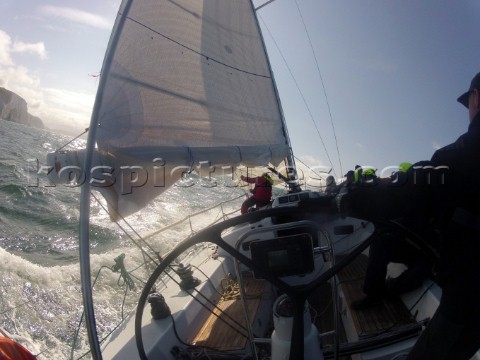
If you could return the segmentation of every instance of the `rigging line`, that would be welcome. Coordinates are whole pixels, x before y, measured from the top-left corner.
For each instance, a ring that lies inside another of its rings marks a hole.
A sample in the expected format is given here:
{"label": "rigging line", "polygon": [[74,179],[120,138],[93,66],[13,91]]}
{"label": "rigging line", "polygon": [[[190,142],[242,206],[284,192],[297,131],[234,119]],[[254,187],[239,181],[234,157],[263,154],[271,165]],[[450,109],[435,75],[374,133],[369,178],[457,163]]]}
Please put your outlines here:
{"label": "rigging line", "polygon": [[[74,353],[79,335],[80,332],[80,328],[84,320],[85,312],[85,310],[83,310],[79,321],[73,337],[72,344],[70,350],[70,359],[73,360],[74,358]],[[92,288],[94,287],[98,279],[100,274],[103,269],[110,269],[109,267],[104,265],[105,266],[101,266],[97,273],[97,274],[93,282]],[[90,352],[87,352],[87,353],[80,357],[81,358]]]}
{"label": "rigging line", "polygon": [[87,132],[88,132],[89,128],[86,128],[85,131],[80,134],[71,140],[61,147],[55,151],[55,153],[59,152],[62,149],[74,141]]}
{"label": "rigging line", "polygon": [[334,137],[335,141],[336,147],[340,168],[341,175],[343,173],[341,159],[339,150],[337,138],[332,115],[330,105],[329,103],[325,86],[316,55],[309,33],[297,0],[294,1],[296,5],[302,22],[310,45],[315,62],[316,66],[321,82],[328,110]]}
{"label": "rigging line", "polygon": [[270,36],[281,56],[298,90],[307,110],[314,125],[318,135],[320,139],[331,167],[333,168],[333,164],[331,160],[327,149],[323,139],[321,135],[312,113],[304,96],[294,75],[276,41],[271,32],[269,28],[261,16],[259,16],[262,22]]}
{"label": "rigging line", "polygon": [[[127,233],[125,229],[116,221],[116,223],[123,231],[141,251],[142,253],[147,255],[152,262],[156,263],[154,259],[152,259],[148,253],[146,253],[144,249],[133,239],[131,235]],[[121,217],[124,222],[128,225],[141,240],[145,242],[145,243],[156,255],[160,257],[160,255],[152,248],[150,246],[131,226],[123,217]],[[220,320],[224,321],[226,325],[230,327],[242,336],[247,337],[243,334],[231,324],[230,324],[223,319],[219,318]],[[220,309],[201,293],[196,289],[192,289],[194,290],[215,308]],[[109,212],[102,203],[98,199],[92,192],[91,194],[94,198],[107,213]],[[239,323],[237,321],[226,314],[226,316],[236,324],[241,327],[245,330],[245,328]],[[165,272],[166,275],[174,282],[178,285],[180,285],[178,281],[175,280],[172,276]],[[209,309],[194,296],[190,294],[194,299],[198,301],[201,305],[207,308],[207,310],[211,311],[213,310]]]}
{"label": "rigging line", "polygon": [[[117,225],[130,239],[140,250],[145,259],[145,255],[154,263],[158,266],[156,260],[151,257],[149,253],[145,251],[145,250],[126,230],[116,219],[115,222]],[[124,217],[117,213],[117,214],[127,225],[134,233],[139,239],[141,241],[145,244],[145,246],[149,248],[161,261],[162,259],[161,255],[147,242],[143,239],[141,235],[126,221]],[[108,214],[110,214],[108,210],[91,191],[91,195],[103,209]]]}
{"label": "rigging line", "polygon": [[256,12],[262,8],[266,6],[275,1],[276,0],[270,0],[264,3],[265,4],[260,5],[256,8],[254,9],[255,11]]}
{"label": "rigging line", "polygon": [[272,76],[259,74],[240,69],[204,54],[177,41],[159,32],[132,18],[127,16],[127,20],[128,19],[137,24],[168,40],[190,51],[203,57],[208,61],[211,60],[211,61],[236,71],[250,75],[258,77],[266,78],[270,79]]}
{"label": "rigging line", "polygon": [[293,157],[297,160],[311,171],[317,176],[320,178],[321,178],[321,175],[320,175],[316,172],[311,167],[306,164],[301,160],[297,157],[295,156]]}

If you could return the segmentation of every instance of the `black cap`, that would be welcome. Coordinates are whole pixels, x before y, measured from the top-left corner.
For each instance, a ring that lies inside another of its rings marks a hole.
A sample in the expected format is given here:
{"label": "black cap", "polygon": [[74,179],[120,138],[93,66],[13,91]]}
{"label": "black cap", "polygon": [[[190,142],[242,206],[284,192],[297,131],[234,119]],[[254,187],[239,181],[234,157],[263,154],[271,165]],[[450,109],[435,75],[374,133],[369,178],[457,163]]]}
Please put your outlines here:
{"label": "black cap", "polygon": [[469,90],[463,94],[459,97],[458,97],[457,101],[463,105],[468,108],[469,104],[468,104],[470,92],[474,89],[479,89],[480,91],[480,73],[476,73],[478,74],[472,79]]}

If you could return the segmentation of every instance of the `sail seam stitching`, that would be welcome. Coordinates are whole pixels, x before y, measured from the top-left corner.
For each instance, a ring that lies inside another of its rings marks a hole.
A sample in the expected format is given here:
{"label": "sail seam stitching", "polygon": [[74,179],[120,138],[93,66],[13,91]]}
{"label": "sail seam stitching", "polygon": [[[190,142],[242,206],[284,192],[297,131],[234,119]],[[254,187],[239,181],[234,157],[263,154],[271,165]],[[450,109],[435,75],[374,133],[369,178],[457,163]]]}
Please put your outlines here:
{"label": "sail seam stitching", "polygon": [[174,43],[186,49],[203,57],[208,61],[211,60],[211,61],[224,66],[242,73],[258,77],[269,78],[270,80],[271,76],[259,74],[251,72],[232,66],[221,61],[206,55],[179,42],[149,27],[130,17],[126,18],[137,24]]}

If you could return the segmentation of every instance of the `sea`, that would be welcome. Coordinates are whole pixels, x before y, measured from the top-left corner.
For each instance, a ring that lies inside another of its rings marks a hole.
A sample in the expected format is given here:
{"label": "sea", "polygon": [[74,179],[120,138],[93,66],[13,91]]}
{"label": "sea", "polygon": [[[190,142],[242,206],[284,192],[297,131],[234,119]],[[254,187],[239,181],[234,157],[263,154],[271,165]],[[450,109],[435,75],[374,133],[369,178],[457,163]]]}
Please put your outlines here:
{"label": "sea", "polygon": [[[85,148],[86,140],[43,129],[39,129],[0,119],[0,326],[21,342],[41,359],[71,359],[90,358],[86,331],[83,321],[83,311],[79,265],[79,206],[80,188],[74,184],[61,185],[53,184],[46,176],[46,155],[57,150],[73,150]],[[124,254],[124,268],[133,272],[144,259],[138,245],[144,236],[172,224],[178,224],[155,238],[154,245],[157,251],[164,254],[177,243],[210,223],[212,218],[219,219],[227,213],[238,210],[246,193],[245,189],[216,182],[214,186],[192,175],[156,198],[143,210],[126,218],[122,224],[115,223],[105,211],[102,196],[94,191],[91,200],[90,234],[91,266],[99,337],[105,337],[118,326],[119,320],[134,310],[145,276],[140,273],[132,277],[134,288],[111,269],[116,263],[115,259]],[[221,201],[229,201],[219,208],[213,206]],[[187,218],[187,214],[200,213],[194,218]],[[203,213],[204,209],[212,209]]]}

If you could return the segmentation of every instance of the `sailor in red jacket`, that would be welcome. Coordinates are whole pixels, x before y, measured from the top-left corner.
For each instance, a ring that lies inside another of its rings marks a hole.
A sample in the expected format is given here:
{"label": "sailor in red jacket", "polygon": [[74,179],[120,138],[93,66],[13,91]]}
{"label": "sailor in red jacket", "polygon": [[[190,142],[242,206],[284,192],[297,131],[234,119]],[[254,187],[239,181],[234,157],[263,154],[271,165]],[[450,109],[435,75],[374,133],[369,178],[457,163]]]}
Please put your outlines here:
{"label": "sailor in red jacket", "polygon": [[254,189],[250,190],[253,195],[242,203],[241,212],[243,214],[247,213],[249,208],[253,206],[259,207],[263,206],[268,205],[271,199],[272,193],[272,189],[273,181],[270,176],[266,172],[260,176],[252,178],[241,175],[241,180],[255,185]]}

